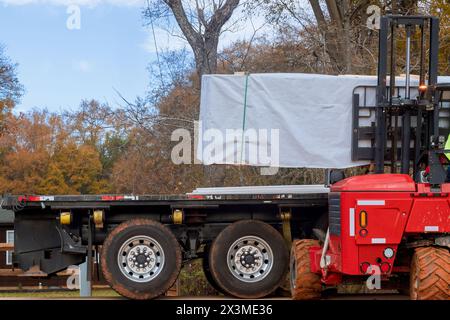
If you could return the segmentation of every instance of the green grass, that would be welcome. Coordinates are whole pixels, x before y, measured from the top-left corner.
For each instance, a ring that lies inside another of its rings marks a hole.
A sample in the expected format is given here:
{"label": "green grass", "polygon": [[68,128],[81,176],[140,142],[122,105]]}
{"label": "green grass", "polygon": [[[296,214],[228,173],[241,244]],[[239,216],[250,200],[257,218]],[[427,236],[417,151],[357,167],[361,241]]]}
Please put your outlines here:
{"label": "green grass", "polygon": [[[0,298],[52,298],[56,299],[61,298],[79,298],[80,294],[78,290],[70,291],[43,291],[35,290],[37,291],[15,292],[0,292]],[[97,289],[92,291],[92,296],[101,298],[104,297],[106,298],[111,297],[119,297],[119,295],[114,291],[110,289]]]}

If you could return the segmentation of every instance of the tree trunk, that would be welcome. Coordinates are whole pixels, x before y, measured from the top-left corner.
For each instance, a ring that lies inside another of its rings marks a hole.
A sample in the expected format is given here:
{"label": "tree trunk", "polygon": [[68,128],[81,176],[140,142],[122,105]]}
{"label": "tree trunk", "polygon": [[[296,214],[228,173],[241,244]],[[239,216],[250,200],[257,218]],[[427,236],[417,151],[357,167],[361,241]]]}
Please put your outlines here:
{"label": "tree trunk", "polygon": [[350,73],[353,71],[351,57],[351,28],[349,18],[349,0],[344,0],[338,3],[336,0],[326,0],[326,5],[330,21],[326,21],[324,12],[318,0],[309,0],[311,6],[318,26],[325,39],[325,50],[331,62],[334,73],[340,74],[345,73]]}
{"label": "tree trunk", "polygon": [[353,72],[352,63],[351,36],[351,28],[349,18],[349,0],[343,0],[342,3],[343,13],[342,17],[343,23],[343,28],[342,39],[343,37],[342,46],[342,50],[344,58],[345,72],[346,74],[350,74]]}

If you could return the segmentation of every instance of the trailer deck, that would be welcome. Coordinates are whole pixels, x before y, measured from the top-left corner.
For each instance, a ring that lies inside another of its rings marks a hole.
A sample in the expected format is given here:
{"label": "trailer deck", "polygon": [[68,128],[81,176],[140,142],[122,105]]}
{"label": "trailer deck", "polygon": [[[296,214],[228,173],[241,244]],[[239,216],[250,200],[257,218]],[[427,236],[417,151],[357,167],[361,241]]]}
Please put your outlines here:
{"label": "trailer deck", "polygon": [[153,206],[190,207],[210,205],[244,204],[259,205],[269,204],[297,206],[322,206],[327,204],[329,189],[321,185],[297,185],[293,186],[269,186],[247,187],[207,188],[200,188],[195,190],[191,193],[174,195],[119,195],[115,194],[99,195],[4,195],[1,206],[5,209],[13,210],[17,213],[26,208],[35,208],[37,207],[55,209],[92,208],[108,208],[116,206]]}

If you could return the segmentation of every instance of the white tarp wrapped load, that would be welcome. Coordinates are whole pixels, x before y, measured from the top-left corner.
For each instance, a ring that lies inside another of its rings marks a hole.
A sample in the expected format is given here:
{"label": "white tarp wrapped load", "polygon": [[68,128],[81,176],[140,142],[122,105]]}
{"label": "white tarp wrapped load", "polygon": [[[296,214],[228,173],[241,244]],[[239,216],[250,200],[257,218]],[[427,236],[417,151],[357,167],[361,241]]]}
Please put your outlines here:
{"label": "white tarp wrapped load", "polygon": [[[374,76],[337,76],[310,74],[284,74],[216,75],[205,75],[202,80],[199,138],[196,157],[205,164],[244,164],[258,166],[321,168],[344,168],[368,164],[365,162],[355,162],[351,160],[352,98],[355,88],[359,86],[376,86],[378,79]],[[367,104],[375,105],[375,90],[370,94],[366,94]],[[412,80],[412,85],[417,85],[416,81]]]}

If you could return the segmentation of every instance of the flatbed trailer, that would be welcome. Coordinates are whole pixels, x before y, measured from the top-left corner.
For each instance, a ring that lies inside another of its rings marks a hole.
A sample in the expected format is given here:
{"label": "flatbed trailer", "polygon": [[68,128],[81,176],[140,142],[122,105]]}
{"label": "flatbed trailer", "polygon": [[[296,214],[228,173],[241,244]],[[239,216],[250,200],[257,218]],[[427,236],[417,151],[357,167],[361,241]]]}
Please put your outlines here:
{"label": "flatbed trailer", "polygon": [[[130,298],[141,299],[153,298],[163,293],[172,286],[178,275],[182,263],[198,258],[203,258],[205,274],[212,285],[220,291],[239,297],[262,297],[272,292],[282,284],[289,263],[288,248],[293,238],[311,237],[314,228],[321,228],[326,231],[329,189],[323,186],[275,186],[271,187],[215,188],[199,189],[190,194],[178,195],[5,195],[1,207],[15,211],[14,265],[35,275],[51,276],[71,265],[76,265],[86,261],[91,265],[94,248],[101,245],[101,266],[105,277],[111,286],[121,294]],[[225,249],[217,248],[219,256],[224,255],[231,259],[239,249],[246,253],[247,260],[220,263],[217,267],[210,249],[217,238],[233,244],[241,238],[242,242],[234,245],[238,249],[230,253],[230,243]],[[231,284],[218,284],[214,273],[223,273],[222,267],[234,271],[234,276],[228,279]],[[139,240],[135,243],[127,243],[141,251],[125,250],[121,247],[132,237]],[[119,260],[121,254],[129,260],[136,257],[144,263],[139,265]],[[144,250],[148,253],[161,256],[153,264],[148,256],[143,255]],[[256,237],[251,228],[256,228],[263,233]],[[122,228],[128,237],[115,232]],[[232,232],[236,226],[241,231]],[[252,193],[253,188],[260,193]],[[144,231],[142,225],[149,229]]]}
{"label": "flatbed trailer", "polygon": [[[183,262],[202,257],[205,276],[218,291],[241,298],[259,298],[271,294],[287,280],[286,273],[290,269],[289,285],[293,299],[319,299],[323,288],[352,282],[361,283],[369,276],[400,290],[409,290],[411,299],[450,299],[450,184],[442,160],[450,151],[444,144],[449,128],[447,109],[450,102],[450,83],[437,83],[439,21],[436,17],[387,15],[381,18],[378,82],[375,107],[362,102],[370,88],[364,87],[364,98],[356,91],[353,95],[353,160],[374,160],[376,174],[344,178],[342,174],[328,174],[330,189],[322,186],[284,186],[198,189],[187,195],[156,195],[4,196],[2,207],[15,211],[15,238],[13,263],[25,271],[49,276],[70,266],[87,261],[91,266],[94,246],[101,246],[100,263],[105,278],[112,288],[124,296],[135,299],[151,299],[165,293],[177,279]],[[406,28],[406,72],[404,89],[396,86],[395,40],[398,27]],[[420,82],[415,95],[411,97],[410,74],[411,40],[414,34],[420,34]],[[359,121],[362,116],[371,120],[368,126]],[[391,173],[384,174],[387,165],[391,166]],[[424,58],[428,51],[428,71]]]}

